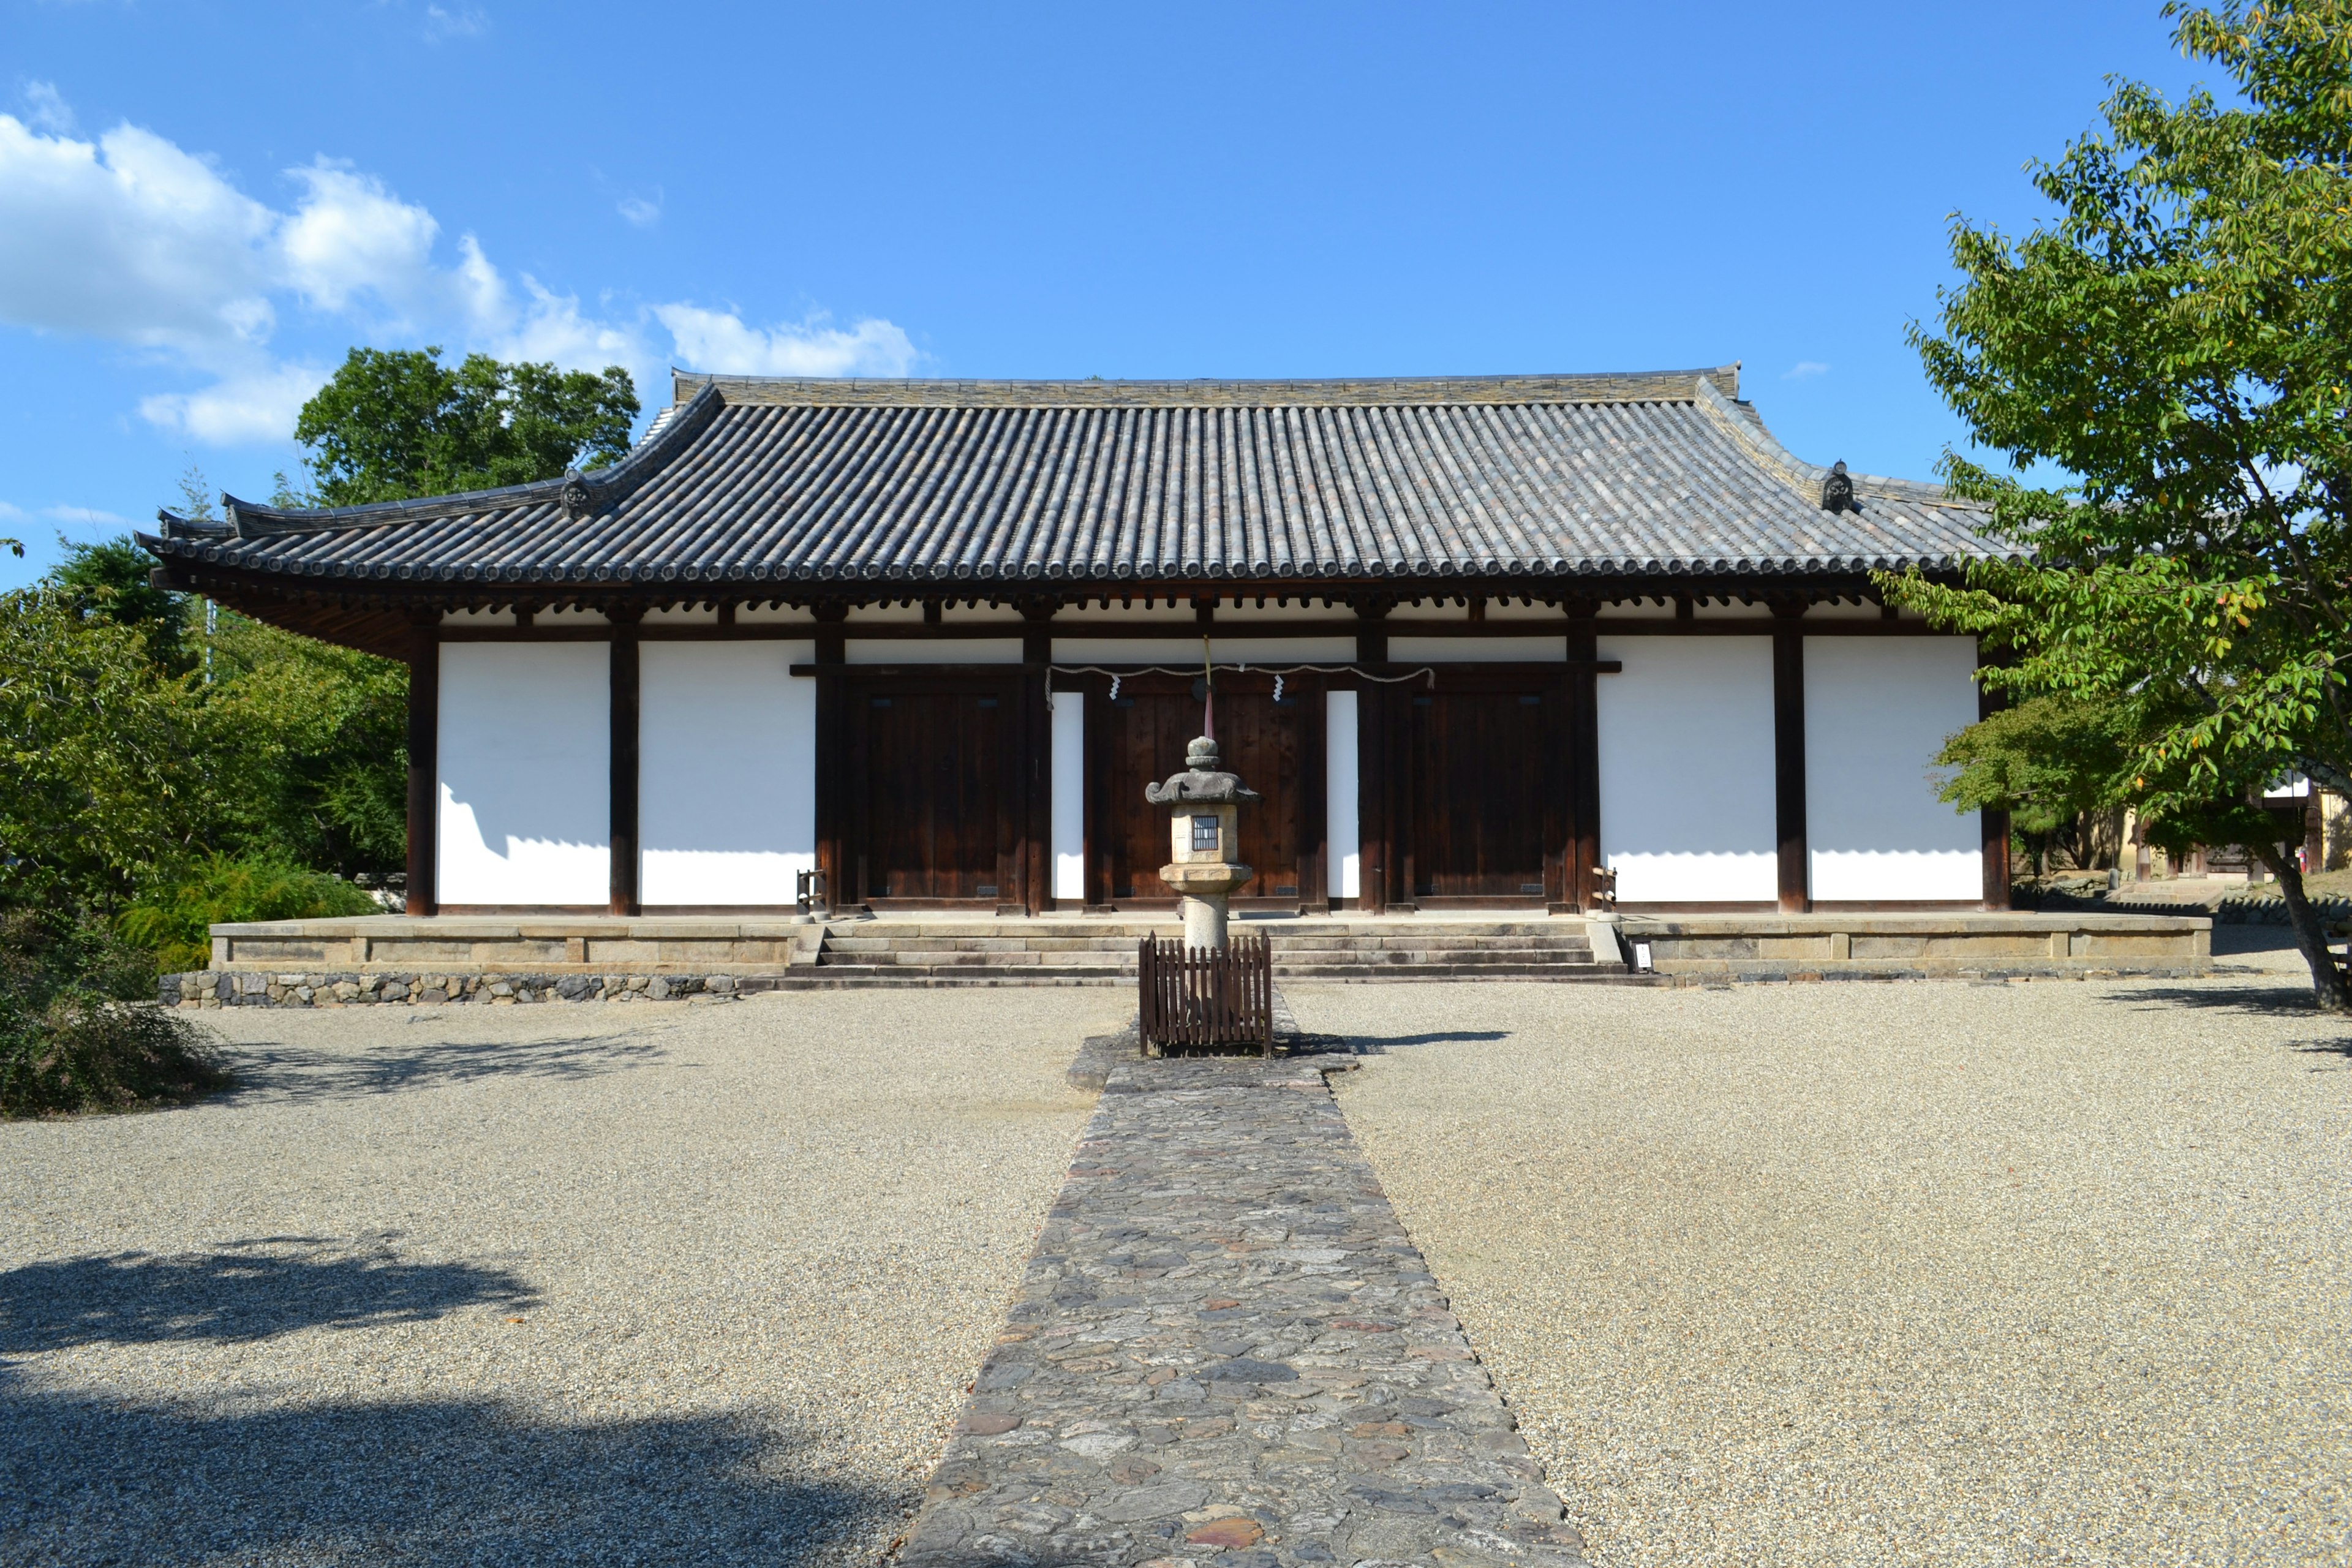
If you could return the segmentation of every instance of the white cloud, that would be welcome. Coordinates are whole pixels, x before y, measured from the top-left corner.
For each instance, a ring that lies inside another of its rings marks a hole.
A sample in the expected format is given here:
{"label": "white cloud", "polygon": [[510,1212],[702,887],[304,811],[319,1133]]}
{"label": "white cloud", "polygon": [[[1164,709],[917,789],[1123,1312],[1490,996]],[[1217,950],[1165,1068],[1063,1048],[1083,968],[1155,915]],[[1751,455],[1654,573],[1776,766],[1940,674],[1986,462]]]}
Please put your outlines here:
{"label": "white cloud", "polygon": [[715,373],[808,376],[905,376],[915,363],[917,353],[904,331],[887,320],[862,319],[846,331],[826,325],[829,317],[816,312],[798,325],[781,325],[765,331],[747,326],[737,313],[713,311],[685,304],[656,305],[652,313],[668,329],[686,367]]}
{"label": "white cloud", "polygon": [[462,7],[454,13],[436,5],[428,5],[425,9],[425,38],[430,43],[438,43],[449,38],[478,37],[488,30],[490,21],[483,11],[471,7]]}
{"label": "white cloud", "polygon": [[1797,363],[1783,374],[1782,380],[1797,381],[1814,378],[1827,374],[1831,368],[1829,364],[1821,362],[1804,361]]}
{"label": "white cloud", "polygon": [[550,362],[567,369],[599,370],[616,363],[631,370],[642,392],[661,368],[634,325],[601,321],[583,314],[576,296],[556,296],[526,273],[522,280],[531,300],[502,336],[494,342],[490,350],[503,359]]}
{"label": "white cloud", "polygon": [[27,521],[30,515],[21,508],[4,500],[0,500],[0,521]]}
{"label": "white cloud", "polygon": [[11,116],[0,115],[0,319],[36,328],[100,336],[210,363],[267,339],[275,317],[268,295],[274,280],[269,247],[279,220],[268,208],[233,190],[208,164],[147,132],[121,125],[93,142],[35,133]]}
{"label": "white cloud", "polygon": [[623,218],[635,226],[647,227],[657,222],[663,213],[663,193],[657,187],[652,198],[635,195],[627,195],[618,202],[616,209]]}
{"label": "white cloud", "polygon": [[54,83],[34,80],[26,83],[20,94],[26,110],[26,121],[36,128],[58,133],[68,133],[76,128],[75,116]]}
{"label": "white cloud", "polygon": [[[615,309],[608,298],[593,309],[525,274],[511,285],[471,233],[457,236],[454,266],[435,262],[443,226],[424,205],[402,199],[375,176],[323,157],[285,173],[297,193],[289,207],[276,209],[236,190],[211,163],[128,123],[88,142],[0,114],[0,322],[127,344],[210,384],[142,397],[139,410],[151,423],[210,445],[282,440],[327,371],[272,348],[283,310],[340,322],[362,342],[434,342],[583,370],[625,365],[650,401],[663,395],[666,357],[706,369],[808,375],[906,375],[918,357],[907,333],[887,320],[863,319],[844,330],[822,314],[765,330],[748,326],[740,315],[679,303]],[[648,335],[656,321],[674,339],[674,355],[665,355]]]}
{"label": "white cloud", "polygon": [[131,520],[106,510],[68,505],[57,505],[44,509],[44,516],[74,526],[111,529],[131,526]]}
{"label": "white cloud", "polygon": [[211,445],[223,446],[282,440],[291,433],[301,406],[328,380],[329,371],[309,364],[287,363],[225,378],[196,393],[153,395],[141,400],[140,413],[152,423]]}
{"label": "white cloud", "polygon": [[425,208],[398,201],[375,178],[356,174],[346,165],[321,159],[311,165],[289,172],[307,188],[294,213],[282,221],[278,238],[287,280],[315,306],[331,311],[345,310],[360,296],[370,293],[397,310],[415,309],[420,287],[439,293],[430,258],[439,225]]}

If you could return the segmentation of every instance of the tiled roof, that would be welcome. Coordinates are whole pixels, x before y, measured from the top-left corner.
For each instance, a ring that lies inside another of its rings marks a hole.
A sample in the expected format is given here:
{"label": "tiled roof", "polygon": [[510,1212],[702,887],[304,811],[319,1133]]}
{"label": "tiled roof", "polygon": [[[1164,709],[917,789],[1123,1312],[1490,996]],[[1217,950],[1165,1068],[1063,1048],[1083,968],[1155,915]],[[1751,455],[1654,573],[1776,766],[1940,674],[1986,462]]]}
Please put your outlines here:
{"label": "tiled roof", "polygon": [[1952,565],[1991,552],[1980,514],[1929,485],[1855,476],[1859,512],[1822,508],[1822,469],[1790,457],[1736,395],[1736,366],[1706,372],[1339,382],[868,382],[678,376],[678,401],[622,464],[589,476],[566,509],[563,481],[335,511],[280,511],[230,500],[226,526],[165,517],[161,556],[311,580],[549,585],[1193,580],[1268,581],[1832,573]]}

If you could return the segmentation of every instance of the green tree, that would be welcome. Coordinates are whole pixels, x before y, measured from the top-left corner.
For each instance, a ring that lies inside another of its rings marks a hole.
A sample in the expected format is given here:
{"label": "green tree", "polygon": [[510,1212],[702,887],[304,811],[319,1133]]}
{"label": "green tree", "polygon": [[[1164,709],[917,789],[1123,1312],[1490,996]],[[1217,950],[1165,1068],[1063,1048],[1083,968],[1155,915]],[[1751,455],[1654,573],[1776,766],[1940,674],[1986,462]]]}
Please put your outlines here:
{"label": "green tree", "polygon": [[86,614],[53,584],[0,595],[0,907],[56,906],[112,911],[142,886],[166,875],[204,847],[212,826],[215,792],[215,731],[195,677],[158,668],[141,628]]}
{"label": "green tree", "polygon": [[[2237,91],[2230,102],[2201,89],[2176,105],[2143,83],[2116,82],[2103,110],[2105,125],[2032,172],[2056,216],[2020,240],[1955,218],[1951,248],[1963,282],[1942,293],[1939,330],[1912,329],[1931,381],[1967,423],[1976,445],[2010,459],[2008,474],[1948,456],[1953,489],[1991,507],[1993,530],[2021,554],[1974,566],[1961,587],[1895,578],[1885,586],[1947,627],[1974,633],[2011,659],[1982,679],[2021,696],[2058,693],[2108,709],[2127,748],[2118,786],[2156,823],[2236,836],[2277,875],[2322,1005],[2352,1005],[2275,820],[2250,804],[2288,771],[2352,792],[2352,703],[2344,667],[2352,651],[2352,0],[2288,0],[2196,8],[2167,5],[2181,49],[2226,71]],[[2040,463],[2073,481],[2044,489],[2020,477]]]}
{"label": "green tree", "polygon": [[[625,454],[639,405],[629,374],[616,365],[599,374],[561,372],[548,363],[506,363],[476,353],[453,368],[442,364],[438,347],[415,352],[354,348],[331,381],[305,405],[297,422],[296,437],[310,448],[309,465],[316,504],[335,507],[497,487],[559,477],[570,467],[604,467]],[[280,475],[280,493],[300,493]]]}
{"label": "green tree", "polygon": [[2053,843],[2072,836],[2085,816],[2110,808],[2116,802],[2117,782],[2127,763],[2126,738],[2117,733],[2112,709],[2049,694],[1995,713],[1949,738],[1935,761],[1954,770],[1939,796],[1963,813],[1989,809],[2007,811],[2013,829],[2033,853],[2037,875],[2045,872]]}
{"label": "green tree", "polygon": [[163,668],[185,669],[193,661],[184,641],[187,605],[185,596],[156,586],[151,579],[157,562],[127,535],[93,543],[68,542],[64,558],[47,576],[65,605],[86,619],[100,618],[138,632],[152,661]]}
{"label": "green tree", "polygon": [[218,765],[222,784],[215,844],[238,852],[283,856],[302,866],[345,876],[396,870],[404,858],[406,666],[310,639],[225,613],[213,639],[215,678],[209,691],[209,717],[218,731],[235,739]]}

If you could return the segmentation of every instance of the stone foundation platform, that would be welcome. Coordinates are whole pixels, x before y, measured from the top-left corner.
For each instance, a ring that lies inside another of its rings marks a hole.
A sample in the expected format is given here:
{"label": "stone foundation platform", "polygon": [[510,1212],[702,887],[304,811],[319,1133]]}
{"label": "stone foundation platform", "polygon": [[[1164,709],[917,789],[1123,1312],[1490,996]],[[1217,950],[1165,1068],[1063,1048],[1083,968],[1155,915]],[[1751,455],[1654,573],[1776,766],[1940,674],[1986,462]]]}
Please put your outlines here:
{"label": "stone foundation platform", "polygon": [[[879,918],[367,917],[215,926],[211,967],[163,979],[163,1000],[185,1006],[670,999],[835,986],[1132,984],[1139,937],[1175,930],[1174,917],[1053,915],[1036,919],[929,913]],[[1835,979],[2190,976],[2210,969],[2211,919],[2200,914],[1952,910],[1799,914],[1627,912],[1619,925],[1523,910],[1245,919],[1237,927],[1272,939],[1276,979],[1287,982],[1531,980],[1628,984]],[[1654,979],[1627,973],[1638,942],[1648,942]]]}
{"label": "stone foundation platform", "polygon": [[1965,911],[1819,913],[1802,915],[1628,913],[1622,919],[1624,942],[1649,942],[1653,964],[1660,974],[1699,979],[1767,980],[1840,978],[2192,976],[2210,970],[2212,921],[2199,914]]}

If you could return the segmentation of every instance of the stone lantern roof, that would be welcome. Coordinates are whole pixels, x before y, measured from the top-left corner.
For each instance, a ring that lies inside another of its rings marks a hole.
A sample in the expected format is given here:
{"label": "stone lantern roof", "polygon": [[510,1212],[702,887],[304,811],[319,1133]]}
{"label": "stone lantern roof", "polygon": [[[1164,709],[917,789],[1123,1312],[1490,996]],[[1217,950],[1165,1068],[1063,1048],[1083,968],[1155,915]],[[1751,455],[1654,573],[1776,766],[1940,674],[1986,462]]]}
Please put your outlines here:
{"label": "stone lantern roof", "polygon": [[1183,804],[1229,804],[1261,801],[1261,794],[1244,786],[1235,773],[1220,770],[1221,754],[1215,739],[1204,736],[1193,739],[1187,747],[1187,770],[1171,775],[1164,784],[1146,785],[1146,803],[1171,806]]}

